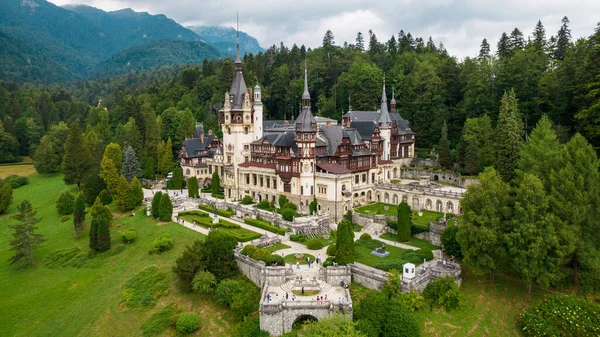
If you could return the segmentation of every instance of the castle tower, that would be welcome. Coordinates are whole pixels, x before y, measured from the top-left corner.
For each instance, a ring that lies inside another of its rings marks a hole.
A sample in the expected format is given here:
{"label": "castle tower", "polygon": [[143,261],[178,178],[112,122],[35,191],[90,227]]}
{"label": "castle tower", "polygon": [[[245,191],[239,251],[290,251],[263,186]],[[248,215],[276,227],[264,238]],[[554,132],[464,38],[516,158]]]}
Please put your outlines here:
{"label": "castle tower", "polygon": [[[223,155],[225,175],[223,183],[226,200],[237,200],[239,196],[237,192],[238,180],[237,174],[239,164],[249,161],[251,157],[250,150],[250,144],[256,137],[254,129],[254,107],[252,94],[252,90],[247,88],[243,75],[240,54],[239,38],[238,39],[235,64],[236,69],[232,83],[229,91],[225,93],[224,108],[219,112],[223,137]],[[260,108],[260,131],[262,136],[262,102]],[[260,99],[260,92],[258,96]]]}
{"label": "castle tower", "polygon": [[385,77],[384,75],[383,84],[382,95],[381,100],[380,113],[378,121],[378,125],[380,130],[380,135],[383,140],[383,152],[381,160],[390,160],[390,150],[391,142],[390,144],[391,136],[391,119],[388,111],[386,91],[385,84]]}
{"label": "castle tower", "polygon": [[302,96],[302,107],[301,112],[296,121],[295,129],[296,133],[296,142],[298,146],[298,154],[300,158],[300,176],[299,183],[301,187],[300,190],[302,196],[307,196],[314,195],[314,175],[316,152],[316,145],[317,123],[311,111],[311,100],[308,88],[306,63],[305,66],[304,92]]}
{"label": "castle tower", "polygon": [[396,106],[396,102],[394,94],[394,88],[392,88],[392,98],[390,104],[390,112],[392,113],[396,113],[397,111]]}

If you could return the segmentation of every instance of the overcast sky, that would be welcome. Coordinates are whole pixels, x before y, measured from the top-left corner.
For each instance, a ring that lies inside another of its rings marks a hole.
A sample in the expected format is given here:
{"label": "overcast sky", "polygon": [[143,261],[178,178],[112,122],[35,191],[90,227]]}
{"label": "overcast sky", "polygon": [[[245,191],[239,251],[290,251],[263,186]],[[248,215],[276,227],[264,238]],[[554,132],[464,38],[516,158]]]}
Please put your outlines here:
{"label": "overcast sky", "polygon": [[357,32],[361,31],[366,37],[369,29],[373,30],[380,42],[385,41],[402,29],[416,37],[421,36],[425,41],[430,35],[436,44],[443,43],[450,54],[460,58],[477,55],[481,40],[486,37],[494,49],[502,32],[510,32],[515,26],[524,32],[525,37],[531,34],[537,21],[541,20],[545,27],[547,36],[555,35],[563,15],[569,17],[573,39],[591,35],[600,17],[600,0],[380,0],[187,0],[49,0],[57,5],[72,4],[87,4],[107,11],[130,7],[136,11],[144,11],[154,14],[164,14],[183,25],[214,25],[235,26],[236,10],[240,16],[240,29],[257,38],[264,48],[282,41],[289,47],[294,43],[314,47],[320,45],[327,28],[333,31],[336,44],[342,45],[344,41],[354,43]]}

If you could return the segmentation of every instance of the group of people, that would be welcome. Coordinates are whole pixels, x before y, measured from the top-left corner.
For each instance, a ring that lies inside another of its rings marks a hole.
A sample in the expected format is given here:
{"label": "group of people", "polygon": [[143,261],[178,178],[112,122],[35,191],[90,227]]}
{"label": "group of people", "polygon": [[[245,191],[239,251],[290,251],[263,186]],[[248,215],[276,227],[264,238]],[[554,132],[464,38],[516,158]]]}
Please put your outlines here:
{"label": "group of people", "polygon": [[[284,297],[283,295],[280,302],[284,302],[288,300],[289,300],[289,293],[286,292]],[[268,303],[271,303],[273,300],[273,298],[271,294],[269,292],[266,296],[266,299]],[[292,301],[295,301],[296,298],[294,294],[292,294]],[[278,297],[278,293],[275,293],[275,297]]]}
{"label": "group of people", "polygon": [[[306,258],[306,263],[307,261],[308,268],[311,268],[312,263],[315,262],[316,262],[317,265],[320,265],[321,261],[322,263],[320,256],[319,256],[315,259],[317,260],[313,260],[309,257]],[[297,269],[299,269],[299,265],[297,262]]]}

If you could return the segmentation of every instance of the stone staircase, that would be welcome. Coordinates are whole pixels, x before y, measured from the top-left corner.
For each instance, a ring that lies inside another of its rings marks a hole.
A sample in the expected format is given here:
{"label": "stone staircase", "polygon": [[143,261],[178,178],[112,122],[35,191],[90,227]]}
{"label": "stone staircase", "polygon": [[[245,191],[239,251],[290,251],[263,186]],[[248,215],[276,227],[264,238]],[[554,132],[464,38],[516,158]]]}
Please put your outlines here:
{"label": "stone staircase", "polygon": [[[297,280],[290,280],[280,286],[283,291],[291,293],[292,291],[293,290],[299,288],[297,287],[302,287],[302,283]],[[317,280],[316,283],[321,292],[325,292],[330,290],[332,287],[331,285],[321,280]],[[306,283],[305,287],[314,287],[313,285],[307,284]],[[315,281],[310,281],[311,284]]]}

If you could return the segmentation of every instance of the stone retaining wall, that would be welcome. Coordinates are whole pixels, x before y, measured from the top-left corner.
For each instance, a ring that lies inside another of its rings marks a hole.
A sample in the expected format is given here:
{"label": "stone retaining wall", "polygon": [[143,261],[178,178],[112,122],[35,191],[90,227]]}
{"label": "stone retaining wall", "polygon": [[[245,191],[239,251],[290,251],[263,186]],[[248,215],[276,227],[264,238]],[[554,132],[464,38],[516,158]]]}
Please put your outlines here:
{"label": "stone retaining wall", "polygon": [[379,290],[386,284],[388,280],[387,275],[385,272],[373,269],[368,269],[363,267],[356,264],[351,264],[350,267],[351,268],[353,281],[366,287],[370,289]]}

